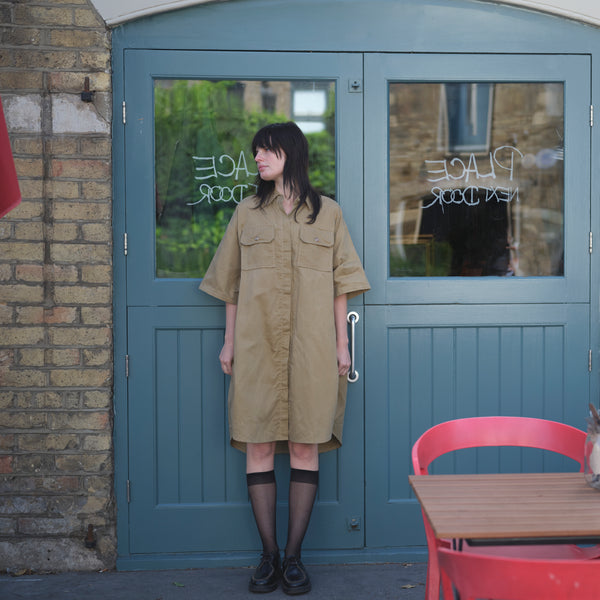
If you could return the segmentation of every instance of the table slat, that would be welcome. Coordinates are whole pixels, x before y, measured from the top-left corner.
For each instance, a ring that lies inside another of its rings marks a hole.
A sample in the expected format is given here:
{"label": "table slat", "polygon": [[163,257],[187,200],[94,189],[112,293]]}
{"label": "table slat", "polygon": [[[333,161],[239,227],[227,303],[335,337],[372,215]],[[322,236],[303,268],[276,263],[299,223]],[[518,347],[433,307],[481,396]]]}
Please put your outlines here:
{"label": "table slat", "polygon": [[588,486],[582,473],[547,473],[525,474],[430,475],[409,477],[410,482],[438,538],[501,539],[600,537],[600,492]]}

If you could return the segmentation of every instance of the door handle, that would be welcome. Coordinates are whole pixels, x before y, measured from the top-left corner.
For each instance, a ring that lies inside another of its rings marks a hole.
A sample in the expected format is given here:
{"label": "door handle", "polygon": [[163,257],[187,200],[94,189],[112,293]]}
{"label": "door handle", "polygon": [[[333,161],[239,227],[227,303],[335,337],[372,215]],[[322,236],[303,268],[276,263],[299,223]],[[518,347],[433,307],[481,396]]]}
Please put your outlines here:
{"label": "door handle", "polygon": [[359,374],[355,367],[355,328],[356,324],[359,320],[359,314],[354,311],[350,311],[347,316],[347,320],[350,325],[350,354],[351,362],[350,369],[347,376],[348,381],[351,383],[357,382],[359,378]]}

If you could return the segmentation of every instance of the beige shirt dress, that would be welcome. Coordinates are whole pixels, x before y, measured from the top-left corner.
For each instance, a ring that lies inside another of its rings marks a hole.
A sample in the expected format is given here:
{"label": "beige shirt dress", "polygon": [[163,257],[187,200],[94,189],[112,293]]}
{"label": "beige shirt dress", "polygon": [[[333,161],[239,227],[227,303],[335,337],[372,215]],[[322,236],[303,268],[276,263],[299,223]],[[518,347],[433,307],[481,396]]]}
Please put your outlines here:
{"label": "beige shirt dress", "polygon": [[338,204],[327,197],[322,197],[322,208],[314,224],[306,223],[311,210],[304,206],[296,213],[285,214],[280,195],[276,194],[271,203],[259,210],[255,195],[245,199],[238,205],[200,287],[202,291],[237,307],[234,337],[234,360],[228,400],[230,444],[243,451],[248,442],[277,442],[277,452],[287,452],[287,441],[318,444],[321,452],[341,446],[347,379],[338,375],[333,299],[345,293],[350,298],[370,288]]}

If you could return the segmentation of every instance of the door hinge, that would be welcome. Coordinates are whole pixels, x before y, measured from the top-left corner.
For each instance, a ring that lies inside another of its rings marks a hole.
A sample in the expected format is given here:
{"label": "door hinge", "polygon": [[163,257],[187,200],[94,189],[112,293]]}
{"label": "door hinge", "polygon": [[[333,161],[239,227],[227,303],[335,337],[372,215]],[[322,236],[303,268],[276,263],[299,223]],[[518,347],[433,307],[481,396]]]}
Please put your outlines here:
{"label": "door hinge", "polygon": [[594,106],[592,105],[590,105],[590,127],[593,127],[594,125]]}
{"label": "door hinge", "polygon": [[129,354],[125,355],[125,373],[127,379],[129,376]]}
{"label": "door hinge", "polygon": [[126,123],[126,103],[124,100],[122,103],[122,121],[125,126]]}
{"label": "door hinge", "polygon": [[593,232],[590,231],[589,234],[589,253],[591,254],[593,251]]}
{"label": "door hinge", "polygon": [[125,233],[123,235],[123,251],[125,256],[129,255],[128,254],[128,235],[129,234]]}
{"label": "door hinge", "polygon": [[589,349],[588,356],[588,370],[591,374],[592,370],[592,351],[593,350]]}
{"label": "door hinge", "polygon": [[126,489],[127,503],[130,503],[131,499],[131,487],[130,480],[127,480],[126,485]]}

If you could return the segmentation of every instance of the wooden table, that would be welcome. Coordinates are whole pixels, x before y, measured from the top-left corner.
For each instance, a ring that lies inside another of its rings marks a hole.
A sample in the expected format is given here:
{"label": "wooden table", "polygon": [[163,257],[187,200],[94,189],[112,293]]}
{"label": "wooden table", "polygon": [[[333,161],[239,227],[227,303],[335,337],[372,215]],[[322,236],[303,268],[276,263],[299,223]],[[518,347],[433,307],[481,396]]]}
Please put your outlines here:
{"label": "wooden table", "polygon": [[437,538],[466,539],[471,543],[495,544],[518,543],[600,543],[600,491],[587,486],[582,473],[537,473],[533,474],[490,474],[409,476],[409,480]]}

